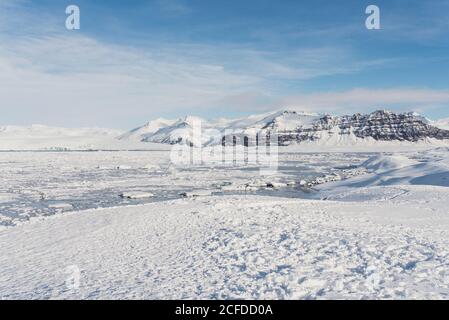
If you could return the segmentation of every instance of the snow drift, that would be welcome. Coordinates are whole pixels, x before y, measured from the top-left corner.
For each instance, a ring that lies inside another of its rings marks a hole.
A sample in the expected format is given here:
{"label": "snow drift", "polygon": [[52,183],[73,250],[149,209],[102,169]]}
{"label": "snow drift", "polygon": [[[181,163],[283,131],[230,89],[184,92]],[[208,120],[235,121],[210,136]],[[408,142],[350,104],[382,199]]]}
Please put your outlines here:
{"label": "snow drift", "polygon": [[364,168],[370,173],[351,178],[347,180],[330,183],[317,187],[322,193],[322,197],[331,200],[361,201],[377,199],[380,194],[382,199],[386,196],[382,189],[376,189],[376,187],[416,185],[425,185],[432,186],[449,187],[449,157],[447,157],[448,149],[438,149],[431,151],[427,151],[431,156],[434,155],[436,159],[430,159],[421,162],[410,158],[406,154],[402,155],[387,155],[381,154],[371,157],[360,166]]}

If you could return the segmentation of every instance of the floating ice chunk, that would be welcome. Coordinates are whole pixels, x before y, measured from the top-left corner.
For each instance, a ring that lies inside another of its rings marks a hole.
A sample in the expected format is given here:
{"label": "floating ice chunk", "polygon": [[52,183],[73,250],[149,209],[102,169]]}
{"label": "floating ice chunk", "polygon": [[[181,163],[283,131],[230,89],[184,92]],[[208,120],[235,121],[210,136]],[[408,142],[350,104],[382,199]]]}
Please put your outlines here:
{"label": "floating ice chunk", "polygon": [[265,181],[261,181],[258,180],[254,181],[253,181],[246,184],[247,186],[256,187],[262,188],[267,186],[267,183]]}
{"label": "floating ice chunk", "polygon": [[331,176],[330,181],[338,181],[342,180],[342,177],[338,174],[333,174],[335,175]]}
{"label": "floating ice chunk", "polygon": [[195,197],[204,196],[208,196],[212,195],[212,192],[209,190],[193,190],[195,191],[188,192],[184,192],[180,193],[181,196],[186,197]]}
{"label": "floating ice chunk", "polygon": [[232,185],[232,182],[228,181],[222,181],[224,182],[219,182],[212,185],[213,187],[218,188],[219,188],[223,189],[228,187]]}
{"label": "floating ice chunk", "polygon": [[322,184],[326,182],[325,178],[323,177],[318,177],[315,179],[315,183],[318,184]]}
{"label": "floating ice chunk", "polygon": [[267,188],[277,189],[278,188],[286,187],[287,185],[286,183],[276,182],[267,182],[266,185]]}
{"label": "floating ice chunk", "polygon": [[130,199],[140,199],[149,198],[154,196],[154,194],[149,192],[125,192],[120,194],[120,197]]}
{"label": "floating ice chunk", "polygon": [[222,186],[221,189],[223,191],[256,191],[260,189],[260,187],[254,186],[252,186],[248,184],[243,184],[241,185],[234,185]]}

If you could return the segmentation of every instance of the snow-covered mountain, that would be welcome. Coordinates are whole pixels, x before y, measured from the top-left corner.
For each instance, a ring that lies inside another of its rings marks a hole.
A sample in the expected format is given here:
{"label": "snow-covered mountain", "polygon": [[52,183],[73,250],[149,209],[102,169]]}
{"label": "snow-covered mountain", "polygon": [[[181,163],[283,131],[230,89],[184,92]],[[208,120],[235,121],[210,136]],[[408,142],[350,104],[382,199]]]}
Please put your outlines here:
{"label": "snow-covered mountain", "polygon": [[406,141],[415,142],[430,139],[436,139],[438,140],[449,139],[449,131],[440,129],[429,124],[428,120],[415,112],[399,113],[395,113],[384,110],[380,110],[367,114],[359,114],[340,116],[336,116],[324,115],[312,123],[311,127],[302,127],[292,131],[277,132],[280,143],[295,141],[295,142],[319,140],[326,136],[342,136],[351,137],[352,140],[365,139],[380,141]]}
{"label": "snow-covered mountain", "polygon": [[[153,134],[149,134],[143,135],[141,141],[148,142],[175,144],[200,145],[209,144],[209,138],[214,134],[209,131],[215,127],[205,120],[197,117],[189,116],[183,119],[179,119],[170,125],[161,128]],[[197,135],[193,134],[195,128],[199,128],[200,125],[202,134]]]}
{"label": "snow-covered mountain", "polygon": [[150,136],[158,131],[159,129],[170,126],[180,120],[174,120],[159,118],[158,119],[150,121],[145,124],[144,125],[134,129],[119,136],[119,139],[123,140],[127,139],[144,140],[146,136]]}
{"label": "snow-covered mountain", "polygon": [[[167,124],[154,132],[146,132],[136,136],[141,141],[173,144],[202,145],[210,145],[224,143],[232,143],[250,145],[260,144],[268,138],[280,145],[285,145],[307,143],[311,142],[322,145],[350,145],[360,143],[391,141],[405,142],[436,141],[449,140],[449,131],[441,127],[436,126],[426,118],[414,112],[396,113],[384,110],[375,111],[369,114],[360,114],[337,116],[310,113],[287,110],[277,111],[277,112],[251,116],[246,118],[231,120],[222,119],[210,121],[190,116]],[[139,133],[145,126],[132,130],[129,134]],[[201,135],[194,131],[195,125],[197,129],[201,123]],[[126,134],[120,138],[127,138]]]}

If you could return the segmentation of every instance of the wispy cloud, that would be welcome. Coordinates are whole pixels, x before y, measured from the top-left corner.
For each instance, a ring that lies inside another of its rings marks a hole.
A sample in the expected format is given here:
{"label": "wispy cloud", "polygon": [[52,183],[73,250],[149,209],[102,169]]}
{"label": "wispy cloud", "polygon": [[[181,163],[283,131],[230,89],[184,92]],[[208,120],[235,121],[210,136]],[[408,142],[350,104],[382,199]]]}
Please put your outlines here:
{"label": "wispy cloud", "polygon": [[324,92],[309,94],[304,94],[286,97],[276,101],[277,104],[298,109],[313,111],[336,113],[368,112],[377,109],[393,109],[399,111],[421,111],[444,104],[449,103],[449,90],[441,90],[417,88],[370,89],[364,88],[359,88],[340,92]]}
{"label": "wispy cloud", "polygon": [[[370,67],[377,62],[350,62],[350,52],[337,48],[313,48],[296,50],[291,58],[281,59],[286,53],[260,51],[245,47],[224,45],[220,47],[200,44],[168,44],[158,43],[142,48],[126,47],[102,42],[81,34],[54,32],[46,35],[12,38],[5,36],[0,37],[5,46],[0,49],[0,100],[9,110],[3,113],[4,118],[14,122],[31,121],[62,125],[97,125],[132,126],[139,119],[168,114],[183,114],[219,108],[217,101],[231,101],[235,96],[266,95],[279,95],[282,90],[276,83],[286,79],[304,80],[325,75],[354,72],[359,69]],[[243,104],[234,107],[247,108]]]}
{"label": "wispy cloud", "polygon": [[185,3],[180,1],[181,0],[157,0],[157,3],[164,14],[171,16],[178,16],[188,14],[192,12],[192,8]]}
{"label": "wispy cloud", "polygon": [[[355,53],[351,46],[330,44],[318,46],[269,47],[254,46],[248,43],[171,42],[162,40],[148,42],[143,46],[122,45],[109,43],[81,32],[71,32],[64,30],[62,20],[57,22],[51,17],[36,17],[24,8],[25,0],[7,2],[0,0],[0,6],[6,5],[0,14],[0,99],[2,106],[2,121],[11,123],[26,124],[37,122],[53,125],[95,125],[128,128],[153,117],[197,113],[208,114],[217,110],[258,111],[294,106],[307,110],[337,112],[361,111],[377,107],[422,107],[448,103],[448,91],[416,88],[372,90],[368,88],[334,92],[321,91],[317,93],[294,94],[306,80],[330,76],[354,74],[396,64],[400,58],[366,58]],[[192,9],[180,1],[171,0],[160,2],[161,10],[178,14],[188,14]],[[289,82],[295,82],[295,86],[289,87]]]}
{"label": "wispy cloud", "polygon": [[103,44],[89,38],[75,36],[71,37],[50,37],[28,39],[12,43],[0,51],[0,99],[7,110],[6,115],[14,110],[19,115],[39,121],[61,122],[66,121],[77,123],[88,121],[92,124],[107,118],[116,124],[127,115],[131,118],[156,115],[170,110],[194,110],[196,106],[206,105],[216,98],[257,84],[260,80],[255,77],[236,74],[226,71],[222,66],[200,63],[190,60],[180,59],[176,56],[165,55],[163,59],[157,55],[135,49],[131,49]]}
{"label": "wispy cloud", "polygon": [[383,109],[400,112],[411,111],[415,111],[434,118],[442,118],[437,114],[449,104],[449,89],[409,88],[385,88],[381,89],[359,88],[341,91],[324,91],[282,96],[274,95],[268,92],[259,91],[255,92],[250,92],[228,96],[223,99],[215,101],[213,105],[225,107],[230,111],[245,113],[257,113],[275,110],[295,110],[338,115],[358,113],[368,113],[376,110]]}

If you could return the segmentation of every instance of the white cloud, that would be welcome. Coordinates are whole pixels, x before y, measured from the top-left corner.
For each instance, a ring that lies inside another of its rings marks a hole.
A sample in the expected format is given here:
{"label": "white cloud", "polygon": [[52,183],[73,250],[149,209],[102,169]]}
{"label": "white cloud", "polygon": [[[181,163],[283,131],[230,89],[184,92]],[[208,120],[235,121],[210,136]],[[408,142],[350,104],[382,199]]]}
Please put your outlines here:
{"label": "white cloud", "polygon": [[449,90],[440,90],[421,88],[406,88],[376,89],[359,88],[340,92],[324,92],[309,94],[303,94],[282,98],[274,103],[284,106],[289,106],[303,110],[336,113],[346,113],[370,111],[381,108],[398,110],[412,110],[417,111],[428,110],[430,108],[449,103]]}
{"label": "white cloud", "polygon": [[[134,48],[104,43],[74,32],[44,36],[10,38],[6,37],[0,38],[5,45],[0,49],[0,99],[7,110],[3,118],[18,123],[29,121],[60,125],[100,125],[131,126],[144,117],[149,118],[170,113],[187,114],[200,110],[219,108],[222,104],[218,101],[240,101],[233,98],[251,95],[278,95],[282,88],[275,85],[277,80],[306,79],[329,74],[354,72],[365,65],[356,63],[345,66],[342,61],[334,59],[335,51],[329,48],[298,50],[294,56],[282,62],[275,53],[258,51],[239,47],[217,47],[191,44],[163,45],[150,45],[146,48]],[[340,50],[338,57],[345,57],[346,51]],[[245,109],[247,105],[235,105]]]}
{"label": "white cloud", "polygon": [[[395,59],[367,61],[358,59],[349,48],[343,46],[262,51],[243,45],[153,42],[142,48],[105,43],[88,36],[82,31],[66,31],[62,20],[56,23],[54,18],[43,15],[37,17],[23,9],[26,0],[7,2],[0,0],[0,88],[2,122],[18,124],[42,123],[51,125],[114,126],[125,128],[131,127],[156,116],[177,115],[220,110],[257,111],[293,106],[315,111],[348,112],[390,105],[421,108],[432,104],[447,103],[448,92],[428,89],[396,89],[380,90],[358,89],[342,92],[290,95],[285,83],[291,80],[304,80],[330,75],[354,73],[392,63]],[[190,9],[173,0],[165,9],[180,14]]]}
{"label": "white cloud", "polygon": [[16,114],[15,118],[31,119],[41,122],[55,122],[60,123],[68,121],[74,124],[86,121],[90,125],[108,118],[113,121],[103,121],[116,124],[128,116],[136,121],[136,117],[162,113],[168,110],[191,110],[199,106],[204,106],[217,98],[257,85],[261,81],[256,77],[227,71],[223,66],[203,63],[167,53],[164,55],[160,49],[157,55],[144,51],[103,44],[92,39],[80,36],[67,36],[24,39],[17,41],[9,41],[7,46],[0,48],[0,98],[3,108],[7,109],[2,116]]}

